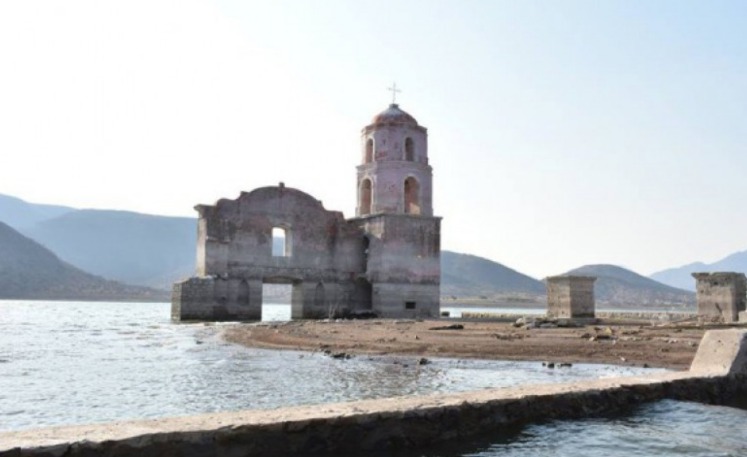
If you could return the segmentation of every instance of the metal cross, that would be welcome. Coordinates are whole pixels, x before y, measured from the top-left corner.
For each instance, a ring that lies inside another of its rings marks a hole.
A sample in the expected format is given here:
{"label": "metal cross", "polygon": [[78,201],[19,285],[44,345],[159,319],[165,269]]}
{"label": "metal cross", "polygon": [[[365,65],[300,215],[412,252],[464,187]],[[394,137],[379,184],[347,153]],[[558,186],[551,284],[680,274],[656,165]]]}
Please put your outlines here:
{"label": "metal cross", "polygon": [[396,104],[396,95],[397,93],[401,93],[401,90],[397,89],[396,85],[397,84],[393,82],[392,87],[386,89],[392,92],[392,104]]}

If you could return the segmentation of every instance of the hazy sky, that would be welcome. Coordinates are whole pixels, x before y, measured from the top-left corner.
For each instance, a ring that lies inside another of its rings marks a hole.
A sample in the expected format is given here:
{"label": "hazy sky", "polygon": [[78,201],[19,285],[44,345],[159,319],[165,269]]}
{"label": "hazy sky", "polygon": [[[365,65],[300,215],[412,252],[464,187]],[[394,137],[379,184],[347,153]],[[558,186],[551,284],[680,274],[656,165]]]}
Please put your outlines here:
{"label": "hazy sky", "polygon": [[0,192],[36,202],[194,217],[192,206],[281,181],[305,191],[350,217],[355,209],[355,168],[360,158],[360,130],[391,101],[386,89],[394,80],[401,89],[399,104],[429,130],[430,161],[434,168],[434,211],[443,218],[442,248],[485,256],[537,278],[591,263],[614,263],[645,274],[698,260],[712,262],[747,245],[747,1],[554,1],[384,1],[73,1],[0,1]]}

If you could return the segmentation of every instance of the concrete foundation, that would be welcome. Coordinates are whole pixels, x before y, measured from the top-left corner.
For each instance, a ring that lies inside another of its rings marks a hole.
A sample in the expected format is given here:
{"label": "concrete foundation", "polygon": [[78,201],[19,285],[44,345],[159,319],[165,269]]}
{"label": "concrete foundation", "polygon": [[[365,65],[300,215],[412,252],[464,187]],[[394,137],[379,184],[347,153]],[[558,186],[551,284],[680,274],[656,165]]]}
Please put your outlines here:
{"label": "concrete foundation", "polygon": [[586,276],[576,276],[564,275],[546,278],[548,301],[547,313],[548,317],[563,318],[591,318],[595,317],[594,283],[597,278]]}
{"label": "concrete foundation", "polygon": [[708,331],[689,371],[620,378],[611,378],[566,384],[526,386],[442,395],[382,399],[261,411],[245,411],[209,414],[199,416],[85,426],[59,427],[0,434],[0,457],[46,456],[213,456],[218,455],[271,456],[332,453],[342,455],[370,450],[383,451],[428,446],[444,441],[462,439],[536,421],[577,418],[623,410],[637,404],[667,398],[716,403],[725,402],[737,395],[747,395],[747,332],[743,330]]}
{"label": "concrete foundation", "polygon": [[692,276],[696,279],[697,301],[698,315],[728,323],[737,322],[740,318],[740,313],[746,311],[747,293],[747,279],[743,273],[727,272],[714,272],[712,273],[693,273]]}
{"label": "concrete foundation", "polygon": [[732,375],[736,374],[747,375],[747,331],[739,329],[727,329],[729,330],[711,331],[706,332],[700,344],[691,366],[690,371],[694,373],[709,373],[717,375]]}

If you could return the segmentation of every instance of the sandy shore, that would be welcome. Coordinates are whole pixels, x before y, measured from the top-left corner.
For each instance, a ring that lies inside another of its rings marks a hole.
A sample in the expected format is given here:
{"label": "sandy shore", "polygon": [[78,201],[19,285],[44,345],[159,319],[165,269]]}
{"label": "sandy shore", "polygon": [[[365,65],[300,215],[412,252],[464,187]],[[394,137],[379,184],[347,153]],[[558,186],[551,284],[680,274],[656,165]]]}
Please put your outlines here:
{"label": "sandy shore", "polygon": [[[238,324],[225,329],[224,336],[228,341],[252,347],[321,351],[328,351],[333,354],[388,354],[415,355],[425,357],[447,357],[515,360],[530,360],[577,363],[582,362],[688,369],[704,331],[703,327],[670,325],[666,326],[601,324],[567,328],[516,328],[511,323],[495,322],[473,322],[449,320],[428,320],[422,321],[377,319],[344,321],[298,321],[275,323]],[[464,328],[443,329],[451,325],[460,325]]]}

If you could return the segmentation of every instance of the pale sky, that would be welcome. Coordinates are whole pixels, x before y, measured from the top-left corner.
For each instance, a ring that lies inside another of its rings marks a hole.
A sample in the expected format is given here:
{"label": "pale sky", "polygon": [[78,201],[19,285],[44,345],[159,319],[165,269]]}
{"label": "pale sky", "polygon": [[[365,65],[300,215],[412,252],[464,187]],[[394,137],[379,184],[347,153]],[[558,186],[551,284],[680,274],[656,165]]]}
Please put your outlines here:
{"label": "pale sky", "polygon": [[282,181],[322,200],[326,207],[355,216],[355,167],[360,159],[360,129],[388,105],[393,80],[402,90],[397,102],[429,130],[430,163],[434,166],[434,211],[443,218],[442,248],[487,257],[539,278],[590,263],[614,263],[645,274],[699,260],[711,262],[747,246],[747,2],[662,0],[356,1],[43,1],[9,0],[0,2],[0,192],[34,202],[195,217],[193,206]]}

